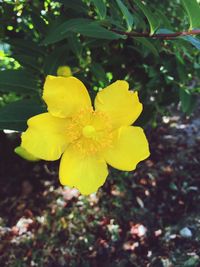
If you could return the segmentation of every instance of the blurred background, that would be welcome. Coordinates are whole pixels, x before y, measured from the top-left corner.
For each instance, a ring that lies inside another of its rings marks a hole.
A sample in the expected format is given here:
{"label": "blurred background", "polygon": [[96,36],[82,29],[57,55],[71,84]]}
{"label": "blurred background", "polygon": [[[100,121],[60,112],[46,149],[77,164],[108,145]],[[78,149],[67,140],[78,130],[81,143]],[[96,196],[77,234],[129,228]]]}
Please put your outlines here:
{"label": "blurred background", "polygon": [[[200,90],[200,39],[197,35],[181,34],[192,30],[200,31],[200,9],[198,0],[151,1],[129,0],[60,0],[54,1],[0,0],[0,233],[0,266],[17,267],[33,266],[44,267],[91,267],[130,267],[155,267],[200,267],[200,217],[199,208],[200,194],[200,120],[199,116]],[[131,88],[138,91],[140,99],[144,106],[144,111],[136,123],[144,128],[150,144],[151,157],[139,164],[134,172],[121,172],[110,168],[110,174],[105,184],[98,192],[87,197],[81,196],[77,190],[60,186],[58,179],[59,162],[47,162],[43,161],[31,162],[22,158],[13,151],[20,143],[20,135],[27,127],[26,121],[30,117],[45,111],[46,107],[41,98],[44,80],[48,74],[57,75],[57,69],[61,66],[69,66],[73,75],[84,82],[93,99],[98,91],[117,79],[127,80]],[[176,37],[170,37],[174,32],[179,32]]]}

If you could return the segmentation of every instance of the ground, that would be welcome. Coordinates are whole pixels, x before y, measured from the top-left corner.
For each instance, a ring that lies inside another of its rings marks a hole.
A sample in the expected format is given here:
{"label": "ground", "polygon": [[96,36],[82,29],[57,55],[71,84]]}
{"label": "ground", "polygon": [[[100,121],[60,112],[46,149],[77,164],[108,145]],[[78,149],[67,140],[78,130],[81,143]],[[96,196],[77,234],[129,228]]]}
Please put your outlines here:
{"label": "ground", "polygon": [[87,267],[91,266],[120,267],[128,266],[139,267],[174,267],[200,267],[200,210],[199,206],[200,196],[199,192],[200,186],[199,166],[200,162],[200,122],[198,112],[189,118],[179,112],[174,116],[162,117],[156,128],[149,127],[146,131],[150,145],[151,155],[149,159],[140,163],[134,172],[121,172],[110,169],[110,174],[105,185],[97,193],[87,197],[80,196],[76,190],[61,187],[57,178],[59,162],[42,162],[33,163],[27,162],[13,153],[13,149],[19,141],[19,135],[1,133],[0,138],[0,246],[0,266],[19,267],[29,266],[52,267],[76,266]]}

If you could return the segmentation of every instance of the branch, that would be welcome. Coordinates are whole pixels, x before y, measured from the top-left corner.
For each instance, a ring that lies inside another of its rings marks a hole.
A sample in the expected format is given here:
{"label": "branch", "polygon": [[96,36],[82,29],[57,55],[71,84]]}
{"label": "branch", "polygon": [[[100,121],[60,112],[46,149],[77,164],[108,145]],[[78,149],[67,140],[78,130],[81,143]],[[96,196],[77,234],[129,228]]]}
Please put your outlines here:
{"label": "branch", "polygon": [[144,37],[148,38],[165,39],[172,39],[178,37],[192,35],[196,35],[200,34],[200,29],[193,30],[187,31],[178,32],[170,33],[161,33],[150,35],[150,33],[145,32],[141,33],[137,32],[125,32],[117,30],[112,29],[112,31],[119,34],[124,35],[131,37]]}

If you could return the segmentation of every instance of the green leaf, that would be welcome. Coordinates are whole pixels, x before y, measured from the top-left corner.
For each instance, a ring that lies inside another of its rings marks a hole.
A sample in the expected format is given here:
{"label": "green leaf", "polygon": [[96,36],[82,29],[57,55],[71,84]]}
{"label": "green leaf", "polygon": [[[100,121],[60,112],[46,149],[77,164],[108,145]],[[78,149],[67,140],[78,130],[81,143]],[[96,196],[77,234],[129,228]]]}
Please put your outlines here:
{"label": "green leaf", "polygon": [[0,91],[5,92],[14,92],[26,94],[37,94],[38,92],[38,82],[31,74],[26,72],[22,70],[6,70],[0,72]]}
{"label": "green leaf", "polygon": [[189,42],[199,50],[200,50],[200,39],[190,36],[185,36],[183,37],[182,38],[182,39],[188,41]]}
{"label": "green leaf", "polygon": [[155,55],[153,56],[159,57],[159,54],[156,48],[147,38],[141,37],[134,37],[135,40],[140,43],[150,51]]}
{"label": "green leaf", "polygon": [[86,4],[82,2],[84,1],[81,0],[59,0],[57,1],[63,3],[66,8],[73,10],[77,13],[79,14],[84,13],[86,14],[88,12],[88,8]]}
{"label": "green leaf", "polygon": [[106,10],[107,12],[106,3],[102,0],[92,0],[93,4],[94,4],[99,15],[101,19],[104,19],[106,16]]}
{"label": "green leaf", "polygon": [[116,0],[117,3],[123,15],[125,20],[126,20],[127,26],[127,30],[130,32],[132,30],[133,22],[133,15],[130,13],[128,9],[121,0]]}
{"label": "green leaf", "polygon": [[124,36],[118,34],[108,30],[100,25],[96,22],[92,20],[88,19],[80,18],[76,18],[78,19],[71,19],[53,28],[46,37],[44,41],[42,42],[45,44],[49,44],[57,42],[62,40],[69,36],[69,32],[74,32],[79,33],[85,36],[92,37],[100,39],[107,39],[112,40],[122,38],[124,38]]}
{"label": "green leaf", "polygon": [[0,129],[6,129],[20,131],[24,131],[27,127],[27,120],[31,117],[38,114],[45,112],[45,108],[42,103],[38,102],[40,101],[27,99],[25,100],[19,100],[15,102],[8,104],[2,108],[0,110]]}
{"label": "green leaf", "polygon": [[188,15],[190,24],[190,29],[195,29],[200,27],[200,6],[198,2],[196,1],[198,0],[182,0],[182,3]]}
{"label": "green leaf", "polygon": [[13,57],[19,62],[21,66],[28,68],[32,69],[30,70],[32,71],[36,71],[36,72],[40,73],[41,69],[41,68],[38,62],[37,58],[29,56],[23,54],[19,54],[15,55],[14,53]]}
{"label": "green leaf", "polygon": [[196,97],[189,92],[189,90],[181,88],[180,88],[179,92],[179,96],[180,98],[182,111],[186,113],[188,115],[190,115],[193,111],[196,105]]}
{"label": "green leaf", "polygon": [[37,43],[36,43],[31,40],[27,40],[15,38],[15,39],[8,40],[8,42],[11,46],[15,54],[23,54],[25,55],[37,57],[42,56],[46,53],[45,52],[43,48],[37,45]]}
{"label": "green leaf", "polygon": [[87,24],[93,21],[89,19],[79,18],[77,19],[70,19],[57,25],[57,23],[54,24],[49,30],[49,31],[44,40],[42,43],[47,45],[50,44],[55,43],[62,40],[66,38],[70,32],[78,26],[82,24]]}
{"label": "green leaf", "polygon": [[33,12],[32,11],[31,16],[34,27],[38,33],[42,35],[46,33],[47,27],[46,23],[45,22],[42,18],[40,18],[42,17],[35,12],[37,11]]}
{"label": "green leaf", "polygon": [[69,49],[79,58],[81,57],[83,49],[83,45],[80,41],[78,36],[76,35],[78,34],[72,33],[68,38]]}
{"label": "green leaf", "polygon": [[95,62],[91,64],[91,71],[97,80],[102,86],[103,87],[107,86],[109,81],[108,81],[105,71],[101,65],[102,64],[96,63]]}
{"label": "green leaf", "polygon": [[44,66],[43,68],[45,75],[56,75],[58,67],[64,65],[69,64],[69,60],[68,53],[69,55],[68,48],[65,44],[64,46],[59,47],[59,49],[57,49],[51,53],[45,58],[44,62]]}
{"label": "green leaf", "polygon": [[114,32],[108,30],[100,25],[96,22],[91,22],[91,23],[79,25],[72,30],[73,31],[81,34],[88,37],[94,37],[92,38],[102,39],[113,40],[122,38],[122,39],[126,38],[125,36],[118,34]]}
{"label": "green leaf", "polygon": [[142,10],[148,21],[150,26],[150,34],[153,35],[155,31],[156,31],[159,26],[159,20],[157,18],[151,11],[147,5],[143,4],[141,0],[134,0],[135,4]]}

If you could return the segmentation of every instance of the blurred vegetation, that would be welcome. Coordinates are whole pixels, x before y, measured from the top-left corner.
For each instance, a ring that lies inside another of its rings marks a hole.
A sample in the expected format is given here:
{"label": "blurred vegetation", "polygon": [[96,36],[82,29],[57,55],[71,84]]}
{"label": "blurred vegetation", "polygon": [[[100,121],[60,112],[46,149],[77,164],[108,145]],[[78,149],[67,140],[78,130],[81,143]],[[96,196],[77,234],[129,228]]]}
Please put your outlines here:
{"label": "blurred vegetation", "polygon": [[64,65],[70,66],[73,74],[82,80],[87,86],[93,98],[98,89],[106,86],[111,82],[121,78],[128,81],[133,89],[139,91],[140,98],[144,105],[144,112],[138,123],[143,125],[150,122],[154,125],[159,114],[166,114],[166,107],[172,104],[177,105],[181,103],[182,111],[189,115],[194,110],[196,99],[195,95],[200,91],[199,73],[200,67],[200,40],[198,36],[182,36],[175,38],[154,38],[136,37],[122,33],[138,33],[163,34],[200,28],[199,14],[200,8],[197,0],[177,0],[169,2],[151,1],[142,2],[138,0],[131,1],[125,0],[87,0],[27,1],[23,0],[13,1],[6,0],[1,2],[0,9],[1,36],[0,51],[0,89],[2,93],[0,103],[4,108],[0,110],[0,128],[23,131],[26,127],[26,120],[31,116],[39,113],[45,109],[40,98],[45,77],[49,74],[56,75],[58,67]]}

